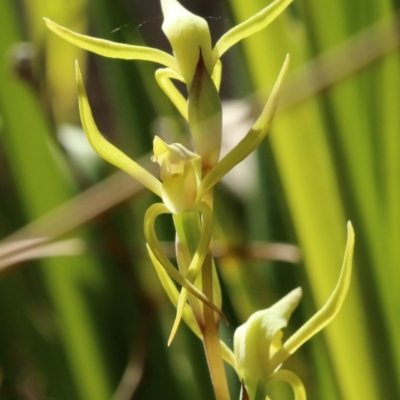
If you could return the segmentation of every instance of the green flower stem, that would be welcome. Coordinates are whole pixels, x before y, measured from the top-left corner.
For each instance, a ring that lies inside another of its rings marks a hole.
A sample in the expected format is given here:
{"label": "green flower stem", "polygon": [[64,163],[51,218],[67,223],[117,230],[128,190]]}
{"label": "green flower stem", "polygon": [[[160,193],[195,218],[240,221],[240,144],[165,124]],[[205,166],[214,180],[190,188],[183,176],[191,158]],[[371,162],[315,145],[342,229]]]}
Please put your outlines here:
{"label": "green flower stem", "polygon": [[[210,307],[202,307],[202,314],[200,317],[192,305],[193,313],[200,328],[216,399],[219,400],[230,400],[229,391],[223,361],[218,329],[220,319],[220,315],[216,314]],[[202,231],[199,215],[197,212],[187,212],[173,216],[176,230],[179,242],[178,251],[182,253],[188,252],[190,259],[194,256],[199,243]],[[201,272],[201,278],[202,291],[209,301],[219,307],[220,305],[219,284],[213,272],[213,262],[210,245]],[[212,211],[212,192],[209,192],[204,200]],[[184,253],[183,258],[189,258]],[[186,270],[180,272],[185,275]]]}

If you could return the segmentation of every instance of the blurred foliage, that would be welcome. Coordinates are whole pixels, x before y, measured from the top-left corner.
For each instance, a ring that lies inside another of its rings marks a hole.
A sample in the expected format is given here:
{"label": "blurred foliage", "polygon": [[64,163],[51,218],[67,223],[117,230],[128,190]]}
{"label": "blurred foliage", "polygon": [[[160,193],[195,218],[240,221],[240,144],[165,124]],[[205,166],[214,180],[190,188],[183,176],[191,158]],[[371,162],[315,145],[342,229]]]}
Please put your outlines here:
{"label": "blurred foliage", "polygon": [[[153,200],[140,186],[98,159],[87,146],[78,117],[73,60],[78,59],[86,74],[88,94],[98,126],[104,135],[129,155],[149,164],[152,138],[156,132],[168,141],[185,140],[187,128],[155,82],[153,64],[105,59],[80,51],[46,30],[41,17],[46,16],[76,31],[115,41],[169,48],[161,30],[162,17],[158,0],[56,0],[0,0],[0,233],[3,240],[0,244],[0,399],[160,399],[213,398],[202,345],[183,325],[170,348],[165,347],[175,312],[162,291],[144,249],[142,227],[144,211]],[[224,309],[231,326],[221,328],[221,335],[231,345],[234,328],[256,310],[267,307],[298,284],[306,291],[301,310],[292,318],[296,327],[326,301],[337,280],[344,248],[346,219],[352,220],[356,233],[356,266],[350,294],[338,318],[290,360],[290,368],[303,379],[310,399],[400,399],[400,362],[400,287],[400,77],[398,3],[393,1],[295,0],[292,6],[266,30],[246,40],[223,57],[224,69],[222,95],[226,101],[224,146],[232,146],[256,117],[287,53],[291,54],[292,66],[270,136],[254,156],[226,178],[218,188],[216,202],[215,250],[223,286]],[[181,4],[208,20],[214,40],[236,22],[242,21],[265,6],[265,0],[186,1]],[[167,247],[174,240],[170,219],[157,226]],[[271,398],[292,399],[284,385],[272,384]],[[273,247],[273,242],[298,244],[304,259],[296,265],[297,252],[293,247]],[[239,382],[227,366],[233,399],[238,398]]]}

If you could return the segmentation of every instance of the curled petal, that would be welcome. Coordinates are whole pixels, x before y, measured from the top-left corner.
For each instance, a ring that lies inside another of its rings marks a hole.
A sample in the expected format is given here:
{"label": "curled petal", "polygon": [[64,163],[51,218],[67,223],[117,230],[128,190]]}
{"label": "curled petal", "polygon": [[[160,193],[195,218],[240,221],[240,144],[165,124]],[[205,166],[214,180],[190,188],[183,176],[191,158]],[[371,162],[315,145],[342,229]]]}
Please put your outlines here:
{"label": "curled petal", "polygon": [[218,60],[227,50],[241,40],[263,29],[271,23],[279,14],[283,12],[286,8],[293,0],[277,0],[258,13],[231,29],[220,38],[213,49],[213,54],[214,60]]}
{"label": "curled petal", "polygon": [[269,380],[269,382],[280,380],[284,381],[290,384],[294,392],[295,396],[295,400],[305,400],[307,399],[306,392],[304,386],[302,382],[298,376],[292,372],[287,370],[279,370],[273,374]]}
{"label": "curled petal", "polygon": [[245,137],[223,158],[211,170],[203,179],[198,192],[198,198],[200,198],[218,182],[227,173],[236,165],[248,156],[259,145],[266,135],[271,123],[277,107],[278,100],[280,89],[283,83],[284,78],[288,70],[290,59],[289,55],[287,55],[278,77],[267,102],[260,116]]}
{"label": "curled petal", "polygon": [[143,185],[160,197],[162,196],[162,187],[161,182],[157,179],[145,169],[128,157],[122,152],[106,140],[103,137],[98,130],[93,118],[83,82],[81,73],[77,61],[76,64],[76,74],[78,93],[80,115],[83,127],[89,141],[96,153],[107,161],[126,172]]}
{"label": "curled petal", "polygon": [[188,118],[187,102],[181,93],[177,88],[172,82],[171,79],[175,79],[183,82],[183,79],[178,73],[168,67],[163,69],[158,69],[155,74],[156,80],[160,87],[169,98],[186,121]]}
{"label": "curled petal", "polygon": [[175,58],[170,55],[160,50],[143,46],[137,46],[118,43],[79,34],[59,25],[51,20],[44,18],[46,24],[50,30],[69,42],[81,48],[106,57],[129,60],[143,60],[158,63],[174,70],[177,70]]}

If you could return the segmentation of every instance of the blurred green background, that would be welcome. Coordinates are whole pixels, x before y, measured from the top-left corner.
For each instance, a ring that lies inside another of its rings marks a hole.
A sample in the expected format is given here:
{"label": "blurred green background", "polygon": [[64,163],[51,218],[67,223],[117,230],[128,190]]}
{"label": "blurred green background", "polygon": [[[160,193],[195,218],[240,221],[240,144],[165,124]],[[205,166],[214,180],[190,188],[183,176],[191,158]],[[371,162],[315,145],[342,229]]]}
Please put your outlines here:
{"label": "blurred green background", "polygon": [[[43,15],[73,30],[117,42],[148,45],[171,51],[161,30],[162,18],[159,0],[0,0],[0,236],[0,382],[0,399],[91,399],[211,399],[213,395],[201,343],[182,325],[170,349],[166,345],[174,314],[145,253],[142,229],[144,211],[155,199],[127,176],[99,159],[88,146],[79,123],[73,62],[76,58],[85,72],[88,95],[97,124],[104,135],[126,153],[154,170],[149,158],[155,133],[170,141],[188,141],[188,129],[154,81],[155,64],[105,59],[75,48],[45,29]],[[310,400],[400,399],[400,110],[400,84],[398,2],[390,0],[295,0],[288,10],[263,31],[233,47],[223,58],[224,148],[232,147],[257,117],[287,53],[291,55],[291,69],[269,137],[253,156],[218,186],[216,196],[215,251],[224,294],[224,309],[231,326],[221,328],[221,334],[230,347],[234,329],[254,311],[267,307],[299,284],[305,293],[301,306],[294,314],[286,336],[323,305],[337,281],[343,255],[347,220],[351,220],[357,233],[353,281],[342,311],[332,324],[295,354],[286,365],[303,379]],[[184,7],[208,20],[214,42],[229,28],[267,6],[266,0],[181,0]],[[174,236],[171,221],[166,218],[159,223],[158,232],[172,254]],[[271,399],[292,399],[292,394],[284,384],[271,384]],[[239,384],[231,369],[227,366],[233,399],[239,399]]]}

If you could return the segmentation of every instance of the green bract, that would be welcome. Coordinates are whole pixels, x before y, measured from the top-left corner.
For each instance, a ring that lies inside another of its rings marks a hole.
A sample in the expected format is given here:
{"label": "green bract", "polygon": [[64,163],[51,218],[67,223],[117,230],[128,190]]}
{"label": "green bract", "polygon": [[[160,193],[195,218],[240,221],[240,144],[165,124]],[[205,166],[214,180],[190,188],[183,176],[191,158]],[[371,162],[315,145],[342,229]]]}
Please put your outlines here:
{"label": "green bract", "polygon": [[155,62],[167,67],[156,72],[156,78],[160,86],[185,118],[188,119],[186,101],[180,93],[172,83],[170,79],[176,79],[182,81],[190,88],[201,51],[205,67],[218,89],[221,77],[221,65],[220,58],[228,49],[241,40],[264,28],[271,22],[290,4],[292,0],[276,0],[258,13],[225,33],[212,49],[210,34],[207,22],[202,18],[191,13],[179,4],[178,0],[161,0],[162,9],[164,17],[163,29],[173,49],[174,56],[154,48],[122,44],[78,34],[65,28],[46,18],[45,22],[50,29],[64,39],[82,48],[106,57],[131,60],[135,59]]}

